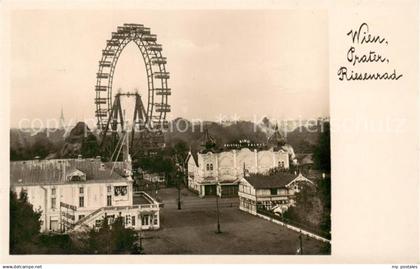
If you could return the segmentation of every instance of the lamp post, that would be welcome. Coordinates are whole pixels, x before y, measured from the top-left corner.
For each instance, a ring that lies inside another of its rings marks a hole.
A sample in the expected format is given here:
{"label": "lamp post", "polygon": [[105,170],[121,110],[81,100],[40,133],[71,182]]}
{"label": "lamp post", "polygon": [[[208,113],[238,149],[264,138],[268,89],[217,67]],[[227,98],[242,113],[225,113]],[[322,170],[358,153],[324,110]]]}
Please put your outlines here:
{"label": "lamp post", "polygon": [[140,229],[138,234],[139,244],[139,250],[140,254],[143,254],[144,253],[143,248],[142,235],[143,231],[142,229],[143,221],[143,217],[144,216],[140,215]]}
{"label": "lamp post", "polygon": [[181,188],[180,183],[178,183],[178,210],[181,210],[181,194],[180,196]]}
{"label": "lamp post", "polygon": [[216,201],[217,217],[217,232],[215,233],[221,233],[220,225],[220,221],[219,204],[219,195],[221,195],[220,185],[218,184],[216,188]]}
{"label": "lamp post", "polygon": [[299,236],[300,250],[300,255],[303,255],[303,249],[302,238],[302,234],[300,231]]}

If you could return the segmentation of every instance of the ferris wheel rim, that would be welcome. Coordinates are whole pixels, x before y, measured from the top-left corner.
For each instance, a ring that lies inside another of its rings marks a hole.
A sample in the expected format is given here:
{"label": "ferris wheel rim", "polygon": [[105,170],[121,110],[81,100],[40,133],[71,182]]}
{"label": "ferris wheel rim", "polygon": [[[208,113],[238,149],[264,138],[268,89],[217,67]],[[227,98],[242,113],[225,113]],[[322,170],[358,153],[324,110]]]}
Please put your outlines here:
{"label": "ferris wheel rim", "polygon": [[171,93],[171,89],[168,86],[169,72],[166,71],[166,58],[162,54],[162,46],[158,44],[156,35],[150,33],[150,29],[139,24],[125,24],[122,26],[118,26],[117,31],[112,33],[111,39],[107,40],[107,44],[105,48],[102,52],[98,70],[96,84],[95,88],[96,96],[95,100],[96,110],[97,125],[100,130],[104,130],[104,125],[111,112],[113,103],[113,80],[117,64],[120,56],[124,49],[129,43],[134,42],[140,51],[145,66],[147,79],[147,121],[154,123],[161,123],[166,120],[166,114],[171,111],[168,102],[168,97]]}

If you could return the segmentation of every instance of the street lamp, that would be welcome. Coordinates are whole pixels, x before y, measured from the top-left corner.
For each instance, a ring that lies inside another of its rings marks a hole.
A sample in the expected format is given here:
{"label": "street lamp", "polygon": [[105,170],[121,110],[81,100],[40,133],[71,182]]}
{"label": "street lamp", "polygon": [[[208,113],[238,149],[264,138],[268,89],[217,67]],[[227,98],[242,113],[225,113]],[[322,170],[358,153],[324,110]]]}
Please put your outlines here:
{"label": "street lamp", "polygon": [[302,234],[300,230],[299,235],[299,239],[300,249],[300,253],[298,254],[303,255],[303,249],[302,238]]}
{"label": "street lamp", "polygon": [[215,233],[221,233],[220,225],[220,221],[219,204],[219,194],[221,197],[221,187],[218,183],[217,185],[216,190],[216,200],[217,216],[217,232]]}

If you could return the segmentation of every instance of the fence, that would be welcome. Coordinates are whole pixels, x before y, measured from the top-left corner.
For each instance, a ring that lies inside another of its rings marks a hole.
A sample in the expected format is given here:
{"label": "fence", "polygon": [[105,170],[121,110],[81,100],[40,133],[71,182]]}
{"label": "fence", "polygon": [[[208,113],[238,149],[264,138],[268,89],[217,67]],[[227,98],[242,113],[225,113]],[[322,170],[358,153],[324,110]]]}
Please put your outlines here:
{"label": "fence", "polygon": [[288,228],[309,236],[322,241],[326,242],[330,242],[331,236],[331,234],[329,233],[304,224],[298,222],[294,220],[288,219],[281,216],[279,216],[270,211],[262,209],[258,209],[257,211],[257,215],[263,218],[267,219],[276,223],[284,226]]}

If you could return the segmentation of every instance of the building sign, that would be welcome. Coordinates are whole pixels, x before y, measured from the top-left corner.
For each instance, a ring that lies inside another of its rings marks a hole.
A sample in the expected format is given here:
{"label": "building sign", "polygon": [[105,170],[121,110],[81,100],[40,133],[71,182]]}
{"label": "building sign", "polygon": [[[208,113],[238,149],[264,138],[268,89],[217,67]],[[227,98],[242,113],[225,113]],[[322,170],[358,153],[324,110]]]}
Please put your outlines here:
{"label": "building sign", "polygon": [[[77,207],[73,205],[68,204],[63,202],[60,202],[60,206],[61,214],[61,221],[60,219],[61,224],[62,228],[61,226],[62,231],[66,231],[67,230],[74,225],[75,221],[75,212],[77,209]],[[61,208],[65,208],[63,211]]]}
{"label": "building sign", "polygon": [[75,211],[77,210],[77,207],[76,206],[61,202],[60,203],[60,207],[62,207]]}
{"label": "building sign", "polygon": [[115,186],[114,189],[114,195],[117,196],[126,196],[128,191],[127,188],[127,186]]}
{"label": "building sign", "polygon": [[75,217],[74,215],[67,212],[62,212],[62,216],[73,221],[75,221]]}

